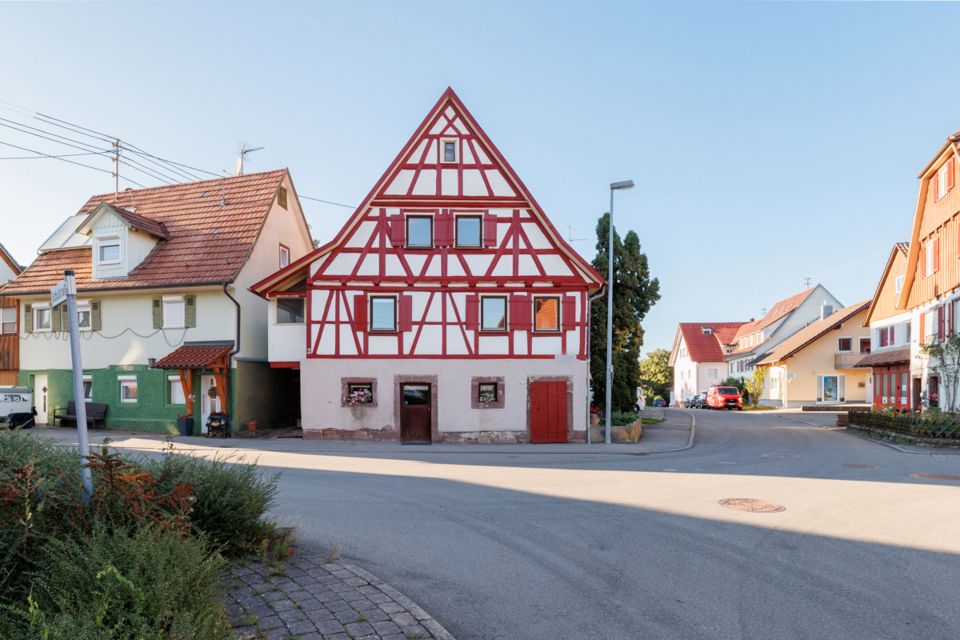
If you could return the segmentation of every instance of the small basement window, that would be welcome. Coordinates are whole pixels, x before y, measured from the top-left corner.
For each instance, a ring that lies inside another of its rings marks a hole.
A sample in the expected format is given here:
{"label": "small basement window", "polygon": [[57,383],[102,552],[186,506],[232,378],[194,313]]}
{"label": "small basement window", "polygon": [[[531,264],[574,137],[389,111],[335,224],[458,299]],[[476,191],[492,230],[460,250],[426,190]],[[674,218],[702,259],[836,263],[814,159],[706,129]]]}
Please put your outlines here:
{"label": "small basement window", "polygon": [[305,317],[305,302],[304,298],[296,297],[281,297],[276,299],[276,324],[300,324],[304,323]]}
{"label": "small basement window", "polygon": [[136,376],[124,376],[118,378],[120,387],[120,403],[138,403],[138,384]]}
{"label": "small basement window", "polygon": [[481,247],[481,234],[482,220],[480,216],[468,215],[456,216],[456,247],[477,248]]}
{"label": "small basement window", "polygon": [[471,381],[471,408],[476,409],[500,409],[504,408],[504,395],[505,389],[503,377],[474,377]]}
{"label": "small basement window", "polygon": [[441,163],[457,163],[459,159],[458,148],[458,140],[454,139],[441,139]]}
{"label": "small basement window", "polygon": [[348,383],[345,404],[348,406],[372,405],[374,400],[373,384],[369,382],[361,383]]}
{"label": "small basement window", "polygon": [[407,216],[406,220],[407,230],[407,239],[406,246],[410,248],[429,248],[433,246],[433,220],[432,216]]}
{"label": "small basement window", "polygon": [[489,404],[497,401],[497,383],[493,382],[478,383],[478,394],[477,399],[482,404]]}

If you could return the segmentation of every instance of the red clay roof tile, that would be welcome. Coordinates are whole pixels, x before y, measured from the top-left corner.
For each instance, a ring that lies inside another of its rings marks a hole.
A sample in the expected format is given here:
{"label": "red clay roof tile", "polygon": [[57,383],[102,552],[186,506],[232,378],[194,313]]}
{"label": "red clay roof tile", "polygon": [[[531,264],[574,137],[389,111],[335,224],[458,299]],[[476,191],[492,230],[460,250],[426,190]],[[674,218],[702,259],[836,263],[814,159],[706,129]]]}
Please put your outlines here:
{"label": "red clay roof tile", "polygon": [[[745,323],[739,322],[726,322],[712,323],[706,322],[704,323],[680,323],[679,327],[691,359],[696,362],[722,362],[724,358],[724,351],[723,346],[731,342],[738,328]],[[704,328],[710,328],[710,334],[704,332]]]}

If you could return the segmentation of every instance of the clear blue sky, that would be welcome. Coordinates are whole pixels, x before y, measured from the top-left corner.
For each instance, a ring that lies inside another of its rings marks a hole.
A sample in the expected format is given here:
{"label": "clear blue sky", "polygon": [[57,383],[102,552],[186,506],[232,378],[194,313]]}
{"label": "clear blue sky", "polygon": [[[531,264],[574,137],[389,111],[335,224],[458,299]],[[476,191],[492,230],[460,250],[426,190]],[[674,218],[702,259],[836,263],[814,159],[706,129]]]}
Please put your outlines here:
{"label": "clear blue sky", "polygon": [[[746,319],[802,287],[804,276],[822,282],[846,304],[871,296],[892,242],[908,239],[919,170],[960,122],[954,38],[960,7],[949,4],[828,3],[508,3],[335,3],[134,3],[0,3],[1,100],[117,135],[153,153],[210,170],[232,169],[239,141],[267,147],[253,155],[249,171],[288,166],[301,194],[355,204],[376,180],[446,85],[454,87],[536,196],[559,229],[572,228],[577,250],[593,257],[595,220],[607,206],[608,182],[632,177],[639,188],[620,194],[615,210],[618,230],[637,229],[664,296],[648,317],[646,349],[669,347],[677,321]],[[112,189],[110,176],[52,160],[2,160],[0,166],[0,240],[24,263],[54,227],[92,194]],[[316,238],[329,238],[350,213],[347,209],[303,201]],[[72,151],[0,127],[0,140],[52,153]],[[0,105],[0,117],[29,122],[29,116]],[[0,156],[22,155],[0,145]],[[106,160],[77,158],[109,168]]]}

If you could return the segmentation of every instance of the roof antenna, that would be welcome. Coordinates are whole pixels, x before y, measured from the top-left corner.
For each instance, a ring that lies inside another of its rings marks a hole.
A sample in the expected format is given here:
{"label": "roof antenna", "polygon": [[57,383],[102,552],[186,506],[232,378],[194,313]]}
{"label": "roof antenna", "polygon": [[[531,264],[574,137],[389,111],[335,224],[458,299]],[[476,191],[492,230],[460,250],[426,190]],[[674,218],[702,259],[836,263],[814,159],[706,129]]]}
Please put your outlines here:
{"label": "roof antenna", "polygon": [[760,316],[761,318],[765,316],[767,314],[767,310],[764,306],[764,308],[762,308]]}
{"label": "roof antenna", "polygon": [[261,146],[259,147],[248,148],[246,142],[241,142],[241,144],[237,160],[235,171],[235,175],[239,176],[244,174],[244,168],[246,155],[265,148]]}
{"label": "roof antenna", "polygon": [[805,288],[810,288],[811,282],[812,279],[810,277],[806,277],[805,276],[804,281]]}

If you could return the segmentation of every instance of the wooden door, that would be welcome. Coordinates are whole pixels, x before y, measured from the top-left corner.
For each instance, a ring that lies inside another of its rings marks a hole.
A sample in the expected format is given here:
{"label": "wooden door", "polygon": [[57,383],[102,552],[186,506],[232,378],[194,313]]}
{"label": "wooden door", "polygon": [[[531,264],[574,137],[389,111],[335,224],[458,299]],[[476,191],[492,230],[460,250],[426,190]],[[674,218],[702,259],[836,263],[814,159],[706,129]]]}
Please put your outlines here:
{"label": "wooden door", "polygon": [[532,381],[529,386],[531,443],[567,443],[568,428],[567,397],[567,381]]}
{"label": "wooden door", "polygon": [[426,383],[406,383],[401,385],[400,429],[401,441],[405,443],[430,443],[432,439],[431,434],[432,415],[431,404],[431,385]]}

